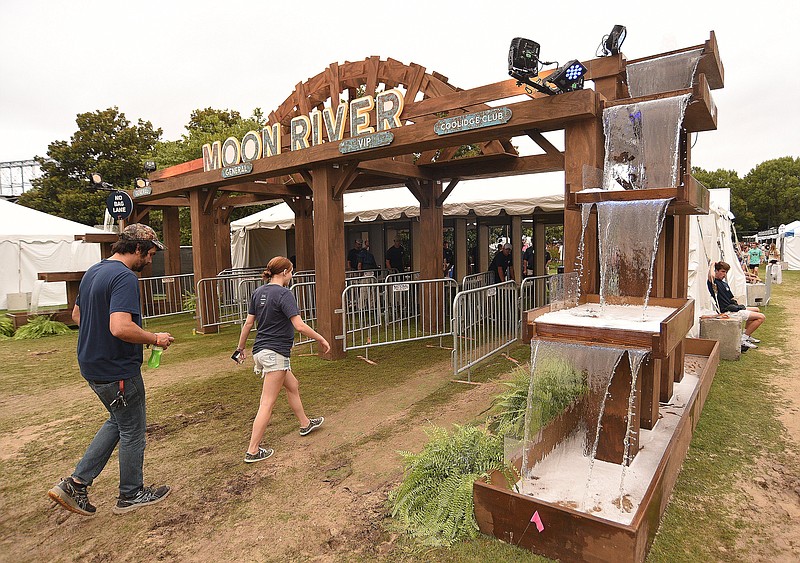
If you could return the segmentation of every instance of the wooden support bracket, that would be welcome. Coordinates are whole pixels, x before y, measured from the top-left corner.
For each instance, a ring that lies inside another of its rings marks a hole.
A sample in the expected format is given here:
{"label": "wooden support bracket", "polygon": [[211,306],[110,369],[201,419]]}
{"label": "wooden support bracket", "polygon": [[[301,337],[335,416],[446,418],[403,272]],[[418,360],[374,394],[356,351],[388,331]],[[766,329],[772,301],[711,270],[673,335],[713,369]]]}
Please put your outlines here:
{"label": "wooden support bracket", "polygon": [[210,214],[213,210],[213,205],[215,197],[217,192],[217,188],[203,188],[199,191],[201,203],[201,207],[204,214]]}
{"label": "wooden support bracket", "polygon": [[460,181],[460,178],[453,178],[446,188],[444,190],[440,196],[436,200],[436,207],[442,207],[444,202],[456,186]]}
{"label": "wooden support bracket", "polygon": [[418,180],[413,178],[409,178],[405,183],[406,186],[412,194],[419,202],[421,207],[429,207],[430,203],[429,202],[428,194],[426,194]]}
{"label": "wooden support bracket", "polygon": [[332,197],[335,200],[341,199],[344,192],[353,182],[359,173],[357,163],[353,162],[342,166],[340,170],[340,174],[333,189]]}

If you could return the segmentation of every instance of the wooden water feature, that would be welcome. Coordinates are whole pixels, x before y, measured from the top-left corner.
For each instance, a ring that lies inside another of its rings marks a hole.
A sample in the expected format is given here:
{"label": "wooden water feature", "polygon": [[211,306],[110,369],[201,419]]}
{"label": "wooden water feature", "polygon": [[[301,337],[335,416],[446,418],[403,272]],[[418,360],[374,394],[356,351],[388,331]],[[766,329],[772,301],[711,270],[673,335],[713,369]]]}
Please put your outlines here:
{"label": "wooden water feature", "polygon": [[[610,189],[568,181],[566,207],[575,213],[565,220],[565,256],[580,273],[578,299],[566,307],[577,318],[564,323],[550,314],[564,303],[527,311],[523,317],[524,336],[538,350],[541,345],[564,343],[586,346],[590,353],[604,349],[649,350],[636,377],[627,361],[618,361],[606,388],[585,393],[539,431],[535,443],[523,441],[510,459],[524,477],[519,483],[506,483],[500,475],[474,483],[475,513],[480,529],[503,540],[562,561],[643,561],[653,540],[687,450],[718,363],[718,343],[686,337],[694,322],[694,302],[687,298],[688,272],[688,215],[708,212],[708,191],[691,176],[689,133],[715,129],[717,116],[710,89],[723,87],[722,68],[713,31],[709,42],[675,52],[624,62],[622,66],[641,62],[658,65],[661,58],[696,53],[696,69],[691,85],[630,97],[624,87],[619,96],[601,101],[603,109],[632,107],[630,116],[647,102],[682,98],[688,102],[678,125],[673,180],[660,184]],[[592,219],[600,214],[592,207],[605,202],[628,202],[632,205],[653,200],[670,200],[658,239],[652,280],[610,295],[601,278],[600,226],[580,217],[591,209]],[[618,467],[619,501],[619,518],[588,493],[591,483],[587,481],[583,501],[565,492],[548,493],[548,477],[552,477],[552,489],[557,490],[558,474],[571,471],[569,459],[558,447],[572,437],[585,403],[601,397],[603,401],[587,478],[591,478],[596,459],[605,469]],[[603,311],[607,305],[662,307],[668,312],[654,323],[623,327],[581,320],[578,311],[597,309]],[[631,506],[624,506],[623,481],[627,470],[634,474]],[[551,475],[542,469],[527,490],[524,479],[538,467],[545,467],[549,457],[555,459]],[[536,512],[544,526],[540,532],[530,521]]]}

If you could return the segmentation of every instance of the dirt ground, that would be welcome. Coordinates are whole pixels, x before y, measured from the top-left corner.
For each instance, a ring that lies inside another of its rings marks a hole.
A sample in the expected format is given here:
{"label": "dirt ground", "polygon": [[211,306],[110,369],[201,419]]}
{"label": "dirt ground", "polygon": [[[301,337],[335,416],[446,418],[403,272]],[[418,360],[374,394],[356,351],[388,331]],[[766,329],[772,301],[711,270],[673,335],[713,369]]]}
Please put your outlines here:
{"label": "dirt ground", "polygon": [[[774,377],[775,389],[782,404],[780,418],[792,447],[788,448],[782,460],[775,456],[767,456],[760,459],[753,473],[741,478],[738,485],[745,493],[750,503],[750,517],[754,526],[764,530],[767,535],[756,544],[751,561],[778,561],[795,562],[800,561],[800,453],[800,371],[800,348],[796,344],[788,346],[789,355],[778,359],[785,370]],[[800,342],[800,317],[792,314],[790,321],[788,340],[791,344]],[[782,354],[778,350],[762,343],[758,352],[764,354]],[[742,548],[748,539],[746,535],[739,540]],[[788,310],[797,310],[791,304]]]}

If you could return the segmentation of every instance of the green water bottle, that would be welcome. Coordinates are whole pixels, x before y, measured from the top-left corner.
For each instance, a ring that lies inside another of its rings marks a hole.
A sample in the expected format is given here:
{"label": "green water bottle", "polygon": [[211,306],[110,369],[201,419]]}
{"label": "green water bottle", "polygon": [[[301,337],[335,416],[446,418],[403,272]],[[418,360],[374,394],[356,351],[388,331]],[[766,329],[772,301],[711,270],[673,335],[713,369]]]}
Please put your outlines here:
{"label": "green water bottle", "polygon": [[158,368],[160,364],[160,361],[163,350],[163,348],[159,346],[153,346],[151,350],[151,354],[148,361],[148,368]]}

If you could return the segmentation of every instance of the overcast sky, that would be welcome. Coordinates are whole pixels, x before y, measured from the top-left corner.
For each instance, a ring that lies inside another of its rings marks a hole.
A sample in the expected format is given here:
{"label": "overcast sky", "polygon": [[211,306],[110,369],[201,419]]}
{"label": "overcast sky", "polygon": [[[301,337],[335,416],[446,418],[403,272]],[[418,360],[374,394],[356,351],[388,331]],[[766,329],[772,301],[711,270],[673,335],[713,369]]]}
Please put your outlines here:
{"label": "overcast sky", "polygon": [[[0,0],[0,162],[45,156],[49,142],[69,139],[76,130],[75,115],[116,106],[132,121],[142,118],[163,129],[163,140],[179,140],[192,110],[199,108],[236,109],[247,117],[256,106],[269,113],[291,93],[295,85],[324,70],[330,63],[361,60],[370,55],[416,63],[449,77],[451,84],[466,89],[507,79],[507,52],[511,38],[522,35],[540,43],[543,60],[593,59],[600,39],[616,23],[627,25],[628,35],[622,51],[631,59],[703,43],[715,29],[725,70],[725,89],[712,92],[719,110],[718,131],[701,133],[692,153],[693,164],[708,169],[734,169],[742,176],[761,161],[782,156],[800,156],[800,1],[749,2],[668,0],[659,2],[485,1],[322,2],[311,0],[293,2],[141,1],[136,2]],[[604,6],[627,6],[612,11]]]}

